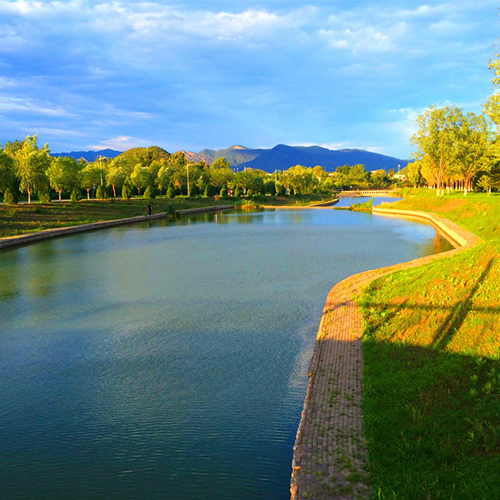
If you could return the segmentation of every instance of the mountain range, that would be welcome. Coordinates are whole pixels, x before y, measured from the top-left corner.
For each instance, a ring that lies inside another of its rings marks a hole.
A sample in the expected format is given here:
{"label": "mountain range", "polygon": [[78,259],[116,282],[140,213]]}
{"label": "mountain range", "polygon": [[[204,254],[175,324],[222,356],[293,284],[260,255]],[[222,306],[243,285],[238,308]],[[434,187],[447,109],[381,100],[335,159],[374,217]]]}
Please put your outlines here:
{"label": "mountain range", "polygon": [[[229,148],[220,150],[204,149],[198,153],[183,151],[189,161],[197,162],[204,161],[209,164],[218,158],[223,157],[230,162],[233,168],[242,169],[246,168],[259,169],[270,172],[277,170],[284,170],[296,165],[311,167],[321,165],[327,171],[334,171],[337,166],[362,164],[370,171],[381,169],[385,170],[403,168],[408,164],[408,160],[400,159],[360,149],[348,149],[332,150],[318,146],[291,146],[280,144],[270,149],[252,149],[237,145]],[[55,156],[70,156],[76,158],[84,158],[90,161],[94,161],[100,156],[105,156],[111,158],[118,156],[121,152],[109,149],[97,151],[77,152],[52,154]]]}

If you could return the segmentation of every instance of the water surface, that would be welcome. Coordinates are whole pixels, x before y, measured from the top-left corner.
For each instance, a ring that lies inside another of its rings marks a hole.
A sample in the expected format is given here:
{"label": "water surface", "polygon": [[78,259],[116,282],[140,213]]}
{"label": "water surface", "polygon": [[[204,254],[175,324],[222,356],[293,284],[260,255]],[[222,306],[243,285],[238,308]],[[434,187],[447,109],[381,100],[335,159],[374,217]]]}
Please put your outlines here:
{"label": "water surface", "polygon": [[173,223],[160,221],[71,236],[0,253],[0,482],[4,499],[241,499],[288,500],[292,447],[307,384],[306,371],[326,295],[335,283],[353,273],[412,259],[447,247],[430,226],[391,218],[333,210],[277,210],[250,214],[228,213],[194,217]]}

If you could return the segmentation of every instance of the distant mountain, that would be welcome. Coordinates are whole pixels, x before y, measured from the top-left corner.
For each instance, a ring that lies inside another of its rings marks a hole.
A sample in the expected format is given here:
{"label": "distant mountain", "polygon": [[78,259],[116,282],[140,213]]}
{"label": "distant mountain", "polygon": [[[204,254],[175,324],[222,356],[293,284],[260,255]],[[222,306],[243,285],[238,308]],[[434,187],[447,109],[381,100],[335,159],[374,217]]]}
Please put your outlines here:
{"label": "distant mountain", "polygon": [[52,156],[59,157],[72,157],[76,159],[84,158],[90,162],[94,161],[100,156],[110,158],[114,158],[122,153],[122,152],[109,149],[104,149],[97,151],[74,151],[67,153],[64,152],[60,153],[51,153]]}
{"label": "distant mountain", "polygon": [[339,166],[348,165],[363,164],[368,171],[383,169],[387,171],[391,169],[397,170],[399,164],[402,168],[407,165],[408,161],[359,149],[353,149],[331,150],[317,146],[289,146],[280,144],[269,150],[265,150],[253,160],[249,162],[245,162],[238,166],[264,170],[268,172],[287,169],[298,164],[308,167],[313,167],[319,164],[328,171],[333,171]]}
{"label": "distant mountain", "polygon": [[[211,149],[205,149],[197,153],[188,151],[183,151],[189,161],[195,162],[203,161],[210,164],[218,158],[223,157],[234,167],[241,169],[245,168],[260,169],[271,173],[277,170],[284,170],[296,165],[311,167],[319,165],[329,172],[334,171],[338,166],[362,164],[370,171],[383,169],[387,171],[391,169],[398,170],[398,165],[402,169],[408,164],[408,160],[400,159],[359,149],[350,149],[332,150],[318,146],[291,146],[280,144],[271,149],[253,149],[237,145],[224,149],[215,150]],[[77,159],[82,157],[90,161],[94,161],[100,156],[113,158],[121,154],[128,157],[140,150],[144,150],[147,148],[134,148],[123,153],[109,149],[97,151],[62,153],[56,153],[52,156],[70,156]],[[162,152],[168,155],[168,153],[160,148],[153,147],[148,149]]]}
{"label": "distant mountain", "polygon": [[252,149],[237,145],[229,148],[217,150],[205,149],[197,153],[183,151],[189,161],[195,161],[193,162],[203,161],[210,164],[218,158],[223,157],[234,167],[246,162],[250,162],[266,151],[262,149]]}

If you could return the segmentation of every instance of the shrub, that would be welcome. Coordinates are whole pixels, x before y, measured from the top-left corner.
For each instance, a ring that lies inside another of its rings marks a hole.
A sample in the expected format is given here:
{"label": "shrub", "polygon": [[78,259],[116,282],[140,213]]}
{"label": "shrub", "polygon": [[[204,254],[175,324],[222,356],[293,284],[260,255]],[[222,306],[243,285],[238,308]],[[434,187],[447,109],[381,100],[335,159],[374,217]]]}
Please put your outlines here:
{"label": "shrub", "polygon": [[122,188],[122,198],[127,200],[130,199],[131,195],[131,188],[128,184],[124,184]]}
{"label": "shrub", "polygon": [[207,197],[211,197],[215,196],[216,192],[216,191],[215,187],[209,184],[207,184],[207,186],[205,188],[204,195]]}
{"label": "shrub", "polygon": [[99,199],[106,199],[106,192],[103,186],[99,185],[96,192],[96,198]]}
{"label": "shrub", "polygon": [[50,200],[50,195],[48,191],[41,191],[43,192],[39,192],[39,201],[42,203],[50,203],[51,199]]}
{"label": "shrub", "polygon": [[173,198],[175,197],[175,193],[174,189],[172,185],[169,185],[167,190],[166,197],[169,198]]}
{"label": "shrub", "polygon": [[19,196],[17,192],[18,191],[14,191],[9,188],[7,188],[4,193],[4,203],[11,205],[16,204],[17,204],[19,200]]}
{"label": "shrub", "polygon": [[77,202],[81,199],[81,195],[79,190],[78,189],[74,189],[71,193],[70,198],[72,202]]}
{"label": "shrub", "polygon": [[152,186],[148,186],[144,192],[144,193],[143,197],[146,199],[152,199],[156,197],[156,193],[154,188]]}

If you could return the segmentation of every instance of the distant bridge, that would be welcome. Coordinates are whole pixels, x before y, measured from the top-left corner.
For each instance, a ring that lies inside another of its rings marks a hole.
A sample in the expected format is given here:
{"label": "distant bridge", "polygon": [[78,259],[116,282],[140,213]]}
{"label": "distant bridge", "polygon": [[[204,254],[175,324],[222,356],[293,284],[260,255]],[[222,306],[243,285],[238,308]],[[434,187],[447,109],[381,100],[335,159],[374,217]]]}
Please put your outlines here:
{"label": "distant bridge", "polygon": [[338,196],[342,197],[363,196],[389,196],[393,194],[393,191],[388,189],[389,190],[361,190],[341,191]]}

